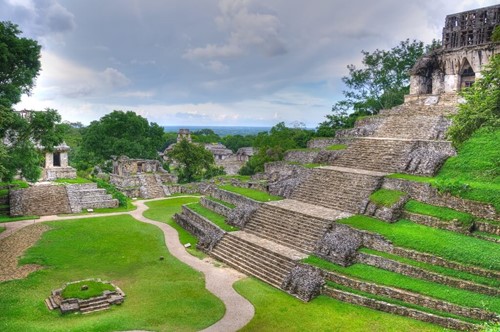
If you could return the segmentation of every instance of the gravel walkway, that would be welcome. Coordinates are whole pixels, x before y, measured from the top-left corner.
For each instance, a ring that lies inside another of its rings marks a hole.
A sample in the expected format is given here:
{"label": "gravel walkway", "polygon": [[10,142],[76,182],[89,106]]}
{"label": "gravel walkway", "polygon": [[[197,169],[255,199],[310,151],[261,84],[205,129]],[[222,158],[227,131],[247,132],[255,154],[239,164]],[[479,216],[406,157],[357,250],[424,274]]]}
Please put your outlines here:
{"label": "gravel walkway", "polygon": [[[139,221],[157,226],[163,231],[167,248],[172,255],[192,268],[205,274],[206,289],[222,300],[226,308],[223,318],[211,326],[203,330],[207,332],[229,331],[237,331],[246,325],[253,317],[255,312],[252,304],[233,289],[233,283],[247,276],[231,268],[214,266],[212,259],[201,260],[189,254],[179,241],[177,231],[169,225],[146,218],[141,214],[148,209],[143,200],[133,202],[137,207],[135,211],[103,214],[97,214],[61,217],[57,216],[45,216],[35,220],[5,223],[6,231],[0,233],[0,269],[0,277],[2,276],[4,256],[7,261],[14,262],[16,271],[27,269],[24,275],[19,274],[20,278],[26,277],[30,272],[34,271],[40,267],[25,265],[17,268],[17,258],[25,250],[34,244],[48,227],[40,223],[47,221],[90,218],[94,217],[129,214]],[[16,247],[22,248],[15,251]],[[10,276],[15,276],[13,271]],[[17,241],[20,245],[14,245]],[[153,199],[161,200],[166,198]],[[26,227],[34,224],[34,226]]]}

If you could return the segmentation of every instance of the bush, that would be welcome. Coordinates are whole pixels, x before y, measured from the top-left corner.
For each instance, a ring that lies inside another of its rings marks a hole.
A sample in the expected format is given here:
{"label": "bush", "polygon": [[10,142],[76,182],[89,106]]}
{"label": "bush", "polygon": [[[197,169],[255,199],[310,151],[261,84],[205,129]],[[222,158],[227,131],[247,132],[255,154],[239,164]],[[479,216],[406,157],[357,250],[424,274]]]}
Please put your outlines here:
{"label": "bush", "polygon": [[119,191],[111,184],[101,179],[94,178],[93,181],[98,184],[96,185],[100,188],[101,188],[105,189],[108,193],[112,195],[112,197],[118,200],[119,202],[119,206],[126,207],[128,204],[128,197]]}

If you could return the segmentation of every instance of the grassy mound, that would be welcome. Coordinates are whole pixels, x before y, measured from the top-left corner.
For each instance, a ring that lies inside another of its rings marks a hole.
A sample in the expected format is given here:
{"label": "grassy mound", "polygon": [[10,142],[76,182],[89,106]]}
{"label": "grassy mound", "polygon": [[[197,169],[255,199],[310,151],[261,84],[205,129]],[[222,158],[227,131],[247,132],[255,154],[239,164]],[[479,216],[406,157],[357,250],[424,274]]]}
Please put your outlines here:
{"label": "grassy mound", "polygon": [[264,202],[281,200],[284,198],[277,196],[271,195],[265,192],[257,190],[247,188],[243,188],[229,185],[223,185],[218,188],[228,191],[242,195],[257,201]]}
{"label": "grassy mound", "polygon": [[[87,299],[98,296],[102,295],[105,290],[113,291],[116,289],[110,284],[97,281],[93,280],[86,280],[68,284],[63,290],[61,296],[66,299],[70,298]],[[82,287],[87,285],[87,289],[83,290]]]}

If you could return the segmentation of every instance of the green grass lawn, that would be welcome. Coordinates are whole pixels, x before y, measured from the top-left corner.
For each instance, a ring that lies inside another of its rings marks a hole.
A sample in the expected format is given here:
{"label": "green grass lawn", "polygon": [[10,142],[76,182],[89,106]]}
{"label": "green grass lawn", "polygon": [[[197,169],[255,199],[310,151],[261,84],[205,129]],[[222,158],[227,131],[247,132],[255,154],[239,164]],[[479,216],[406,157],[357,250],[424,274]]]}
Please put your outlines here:
{"label": "green grass lawn", "polygon": [[229,185],[223,185],[218,188],[228,191],[242,195],[257,201],[264,202],[281,200],[284,198],[277,196],[271,195],[265,192],[257,190],[246,188],[237,187]]}
{"label": "green grass lawn", "polygon": [[240,331],[295,331],[299,332],[306,331],[370,332],[398,332],[403,331],[407,332],[444,331],[441,327],[407,318],[389,314],[342,302],[322,295],[307,304],[281,291],[253,278],[248,278],[235,283],[234,288],[255,306],[255,315],[251,322]]}
{"label": "green grass lawn", "polygon": [[327,147],[326,150],[334,151],[337,150],[343,150],[347,148],[347,145],[343,144],[335,144],[337,145],[332,145]]}
{"label": "green grass lawn", "polygon": [[372,282],[383,285],[404,289],[467,307],[473,307],[487,309],[500,314],[500,298],[472,292],[447,286],[441,284],[402,275],[394,272],[388,271],[375,267],[363,264],[357,264],[347,267],[340,266],[321,259],[317,257],[311,256],[305,260],[306,263],[343,274],[348,275],[363,280]]}
{"label": "green grass lawn", "polygon": [[394,245],[432,254],[454,261],[460,262],[467,265],[473,265],[489,269],[500,270],[500,248],[497,244],[476,238],[445,230],[438,229],[422,225],[417,224],[407,220],[401,220],[392,224],[384,222],[374,218],[363,216],[354,216],[336,221],[356,228],[378,233],[392,241]]}
{"label": "green grass lawn", "polygon": [[225,217],[211,210],[204,207],[199,203],[194,203],[189,205],[189,208],[200,215],[208,219],[218,226],[222,229],[228,232],[235,231],[239,230],[239,228],[229,225],[226,222]]}
{"label": "green grass lawn", "polygon": [[[222,302],[205,289],[203,275],[193,270],[170,255],[165,247],[163,233],[156,227],[138,222],[129,216],[112,216],[88,219],[46,223],[53,229],[43,234],[42,238],[33,248],[29,249],[22,263],[34,263],[44,265],[44,269],[33,273],[24,279],[0,283],[0,331],[117,331],[138,329],[160,331],[195,331],[213,324],[223,316],[225,310]],[[46,308],[44,301],[53,289],[59,288],[67,282],[80,280],[89,278],[100,278],[114,283],[126,293],[125,303],[120,306],[113,306],[111,310],[88,315],[73,314],[62,316],[57,311],[51,312]],[[160,260],[159,256],[164,256],[165,260]]]}
{"label": "green grass lawn", "polygon": [[62,178],[54,180],[53,182],[59,183],[74,184],[81,184],[92,183],[92,181],[91,180],[79,177],[73,179],[71,178]]}
{"label": "green grass lawn", "polygon": [[179,213],[183,209],[180,207],[184,204],[196,203],[199,202],[200,197],[180,197],[176,198],[147,202],[145,204],[150,208],[142,214],[147,218],[166,223],[176,229],[179,235],[180,242],[184,245],[189,243],[192,246],[186,250],[194,256],[201,258],[205,257],[205,254],[195,248],[198,241],[197,238],[188,232],[174,221],[172,217],[175,213]]}
{"label": "green grass lawn", "polygon": [[[116,290],[111,284],[107,283],[100,282],[93,280],[85,280],[69,284],[64,288],[61,294],[63,298],[67,299],[71,298],[86,299],[102,295],[103,292],[107,290],[112,291]],[[82,289],[83,286],[87,286],[87,289]]]}
{"label": "green grass lawn", "polygon": [[370,195],[369,200],[379,206],[383,206],[390,207],[399,201],[401,197],[405,195],[405,193],[400,191],[395,190],[383,189],[379,189]]}
{"label": "green grass lawn", "polygon": [[457,220],[466,225],[471,226],[475,218],[470,214],[454,210],[449,208],[436,206],[424,203],[414,200],[409,200],[404,207],[407,211],[414,213],[426,215],[438,218],[442,220],[447,221]]}

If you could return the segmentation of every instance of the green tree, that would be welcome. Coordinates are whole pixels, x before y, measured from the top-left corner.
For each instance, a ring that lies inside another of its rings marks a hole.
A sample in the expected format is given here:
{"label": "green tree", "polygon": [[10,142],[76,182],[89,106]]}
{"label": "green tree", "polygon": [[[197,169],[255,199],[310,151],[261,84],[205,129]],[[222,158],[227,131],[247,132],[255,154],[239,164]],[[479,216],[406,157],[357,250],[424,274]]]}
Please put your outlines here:
{"label": "green tree", "polygon": [[228,135],[223,137],[222,140],[222,144],[223,144],[234,152],[237,152],[238,149],[244,147],[249,147],[253,146],[256,135],[247,135],[243,136],[243,135],[238,134],[236,135]]}
{"label": "green tree", "polygon": [[500,42],[500,25],[496,26],[492,34],[492,36],[491,38],[493,42]]}
{"label": "green tree", "polygon": [[271,128],[270,132],[260,132],[255,138],[253,147],[256,148],[257,152],[244,166],[240,171],[240,174],[245,175],[249,175],[264,171],[264,165],[268,162],[283,160],[286,151],[292,149],[303,148],[307,148],[307,143],[314,135],[314,131],[305,129],[303,124],[295,125],[295,127],[287,127],[284,122],[281,122]]}
{"label": "green tree", "polygon": [[327,115],[325,121],[319,124],[317,136],[333,136],[337,129],[348,128],[352,127],[358,117],[377,114],[381,109],[388,109],[404,103],[404,95],[409,94],[409,71],[423,54],[439,47],[440,42],[435,40],[429,45],[425,46],[423,42],[407,39],[388,51],[378,49],[371,53],[362,50],[363,58],[361,67],[352,64],[347,66],[349,72],[348,76],[344,76],[342,80],[348,89],[343,91],[344,99],[334,104],[332,108],[332,114]]}
{"label": "green tree", "polygon": [[215,164],[214,158],[211,152],[207,150],[201,145],[190,143],[186,140],[181,140],[181,142],[177,143],[172,150],[168,153],[168,157],[176,161],[177,165],[177,169],[176,169],[178,177],[180,183],[186,183],[199,181],[204,179],[208,179],[214,176],[225,174],[224,173],[223,169]]}
{"label": "green tree", "polygon": [[64,133],[64,129],[59,123],[61,118],[56,110],[50,109],[40,112],[32,112],[31,117],[28,121],[20,117],[18,114],[7,109],[2,118],[2,125],[0,131],[0,135],[7,143],[0,150],[4,154],[1,160],[0,176],[4,181],[9,181],[18,173],[29,181],[36,181],[40,176],[41,171],[40,167],[42,159],[41,151],[52,151],[54,146],[62,142]]}
{"label": "green tree", "polygon": [[30,93],[41,68],[40,60],[40,45],[34,40],[20,37],[21,32],[17,25],[7,22],[0,22],[0,180],[9,182],[17,173],[31,181],[35,181],[39,178],[41,158],[40,147],[50,151],[54,146],[62,141],[62,130],[56,123],[60,122],[60,117],[57,111],[48,109],[44,112],[33,112],[31,119],[23,119],[12,109],[12,105],[20,101],[21,95]]}
{"label": "green tree", "polygon": [[216,134],[213,130],[209,129],[203,129],[192,132],[191,136],[193,141],[195,142],[204,143],[213,143],[220,142],[221,140],[220,136]]}
{"label": "green tree", "polygon": [[83,129],[81,146],[76,157],[76,165],[78,169],[86,169],[95,165],[100,164],[114,156],[125,155],[131,158],[139,158],[154,159],[158,158],[158,153],[164,142],[163,137],[164,131],[162,127],[155,123],[150,123],[144,118],[131,111],[114,111],[93,122],[89,126]]}
{"label": "green tree", "polygon": [[495,55],[490,58],[490,62],[484,68],[481,72],[482,78],[478,79],[471,87],[461,90],[459,95],[463,96],[466,102],[459,105],[459,109],[457,114],[453,116],[453,121],[452,125],[449,129],[447,135],[451,139],[455,146],[458,146],[470,137],[477,130],[481,128],[486,128],[486,130],[500,130],[500,55]]}
{"label": "green tree", "polygon": [[0,22],[0,105],[10,107],[20,101],[21,95],[29,93],[35,84],[35,80],[39,73],[41,67],[40,60],[40,46],[35,40],[19,37],[21,33],[17,25],[10,22]]}

